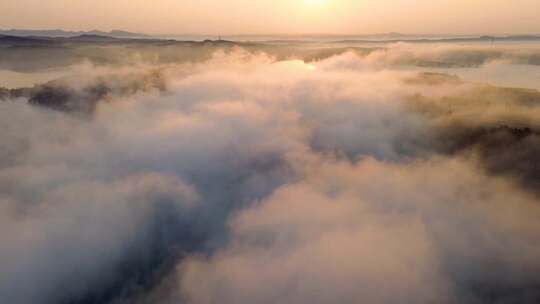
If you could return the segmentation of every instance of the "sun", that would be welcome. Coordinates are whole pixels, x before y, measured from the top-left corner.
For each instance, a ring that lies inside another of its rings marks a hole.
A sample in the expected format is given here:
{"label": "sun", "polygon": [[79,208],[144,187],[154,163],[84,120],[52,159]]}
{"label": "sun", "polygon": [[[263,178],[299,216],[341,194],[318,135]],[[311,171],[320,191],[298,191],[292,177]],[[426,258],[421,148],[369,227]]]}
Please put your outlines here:
{"label": "sun", "polygon": [[327,3],[328,0],[304,0],[304,3],[309,6],[321,6]]}

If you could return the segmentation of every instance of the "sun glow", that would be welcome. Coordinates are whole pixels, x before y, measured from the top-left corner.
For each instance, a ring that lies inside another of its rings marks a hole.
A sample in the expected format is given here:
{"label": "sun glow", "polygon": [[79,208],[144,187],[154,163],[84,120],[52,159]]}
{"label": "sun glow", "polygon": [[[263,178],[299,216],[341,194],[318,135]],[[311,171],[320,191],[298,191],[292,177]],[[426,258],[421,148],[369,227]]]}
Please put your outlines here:
{"label": "sun glow", "polygon": [[304,0],[304,3],[309,6],[321,6],[327,3],[327,0]]}

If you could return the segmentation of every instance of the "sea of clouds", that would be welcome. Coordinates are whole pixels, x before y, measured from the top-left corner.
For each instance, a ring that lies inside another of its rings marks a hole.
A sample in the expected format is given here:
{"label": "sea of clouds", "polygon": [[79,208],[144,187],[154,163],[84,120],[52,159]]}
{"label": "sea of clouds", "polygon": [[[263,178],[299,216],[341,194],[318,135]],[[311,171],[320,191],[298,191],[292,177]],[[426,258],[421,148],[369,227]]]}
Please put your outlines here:
{"label": "sea of clouds", "polygon": [[[0,111],[0,302],[26,304],[151,303],[223,304],[424,303],[538,303],[540,293],[540,91],[498,87],[487,84],[465,82],[454,76],[397,69],[398,57],[389,50],[363,55],[351,50],[309,62],[296,59],[282,60],[262,52],[252,53],[239,48],[228,52],[216,51],[208,60],[167,63],[141,62],[133,66],[113,67],[87,63],[73,67],[74,75],[29,88],[3,91]],[[485,65],[484,57],[462,58],[455,54],[479,54],[477,47],[426,47],[396,46],[402,56],[444,59],[470,65],[471,59]],[[495,51],[490,56],[522,58],[524,51]]]}

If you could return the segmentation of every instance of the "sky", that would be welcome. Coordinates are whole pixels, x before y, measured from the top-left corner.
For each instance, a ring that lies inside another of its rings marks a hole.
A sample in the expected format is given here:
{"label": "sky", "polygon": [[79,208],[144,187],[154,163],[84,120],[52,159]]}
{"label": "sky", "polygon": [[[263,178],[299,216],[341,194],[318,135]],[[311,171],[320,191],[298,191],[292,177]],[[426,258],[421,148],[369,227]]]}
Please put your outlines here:
{"label": "sky", "polygon": [[314,33],[337,34],[361,34],[395,32],[423,34],[471,34],[500,33],[511,34],[540,33],[540,19],[537,14],[540,9],[540,1],[536,0],[279,0],[265,1],[243,0],[202,0],[194,1],[172,0],[100,0],[89,1],[80,0],[0,0],[0,28],[91,30],[95,29],[104,30],[119,29],[152,34],[303,34]]}

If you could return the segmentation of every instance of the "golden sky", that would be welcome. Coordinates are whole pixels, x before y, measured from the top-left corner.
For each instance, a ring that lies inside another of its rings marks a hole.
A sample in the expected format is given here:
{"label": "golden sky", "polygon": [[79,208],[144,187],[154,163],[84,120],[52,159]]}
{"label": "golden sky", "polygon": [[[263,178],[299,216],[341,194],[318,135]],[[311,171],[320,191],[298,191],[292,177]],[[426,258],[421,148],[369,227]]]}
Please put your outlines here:
{"label": "golden sky", "polygon": [[273,0],[265,1],[243,0],[200,0],[194,1],[170,0],[0,0],[0,28],[57,29],[84,30],[99,29],[103,30],[120,29],[140,32],[182,34],[188,33],[209,34],[290,34],[313,33],[357,34],[391,32],[418,33],[458,33],[462,34],[497,33],[540,33],[540,0]]}

